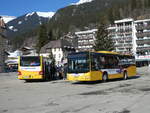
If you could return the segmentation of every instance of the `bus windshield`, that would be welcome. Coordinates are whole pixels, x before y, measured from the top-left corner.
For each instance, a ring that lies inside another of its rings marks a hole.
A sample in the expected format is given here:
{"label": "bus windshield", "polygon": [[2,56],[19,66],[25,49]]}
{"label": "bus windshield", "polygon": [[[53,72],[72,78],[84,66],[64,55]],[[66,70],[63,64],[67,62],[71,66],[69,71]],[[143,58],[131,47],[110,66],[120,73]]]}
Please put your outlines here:
{"label": "bus windshield", "polygon": [[36,56],[38,57],[21,57],[20,60],[20,66],[40,66],[40,57]]}
{"label": "bus windshield", "polygon": [[89,63],[87,58],[85,57],[79,58],[81,57],[77,57],[77,58],[68,59],[68,73],[84,73],[89,71]]}

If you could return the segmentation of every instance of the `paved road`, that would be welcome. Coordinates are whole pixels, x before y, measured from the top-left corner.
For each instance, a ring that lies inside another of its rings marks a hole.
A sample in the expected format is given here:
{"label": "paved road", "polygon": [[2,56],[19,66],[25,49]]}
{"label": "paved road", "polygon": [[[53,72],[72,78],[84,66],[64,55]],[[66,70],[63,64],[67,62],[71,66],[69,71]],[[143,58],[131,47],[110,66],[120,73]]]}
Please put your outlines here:
{"label": "paved road", "polygon": [[105,83],[71,83],[67,81],[63,80],[52,81],[48,82],[35,82],[27,83],[16,78],[16,73],[0,74],[0,113],[150,113],[150,80],[149,67],[145,67],[143,68],[138,68],[138,76],[134,78],[127,80],[118,80],[112,81]]}

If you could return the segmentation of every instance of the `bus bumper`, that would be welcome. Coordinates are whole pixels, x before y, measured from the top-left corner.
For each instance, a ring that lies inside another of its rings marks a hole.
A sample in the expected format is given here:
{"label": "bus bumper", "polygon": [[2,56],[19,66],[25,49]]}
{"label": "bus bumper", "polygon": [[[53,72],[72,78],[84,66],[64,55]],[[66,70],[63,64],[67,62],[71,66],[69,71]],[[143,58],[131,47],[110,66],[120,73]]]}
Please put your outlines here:
{"label": "bus bumper", "polygon": [[20,75],[19,74],[18,79],[22,80],[33,79],[43,79],[43,75]]}
{"label": "bus bumper", "polygon": [[67,74],[67,80],[72,81],[91,81],[91,78],[89,74],[77,74],[79,75],[75,74],[77,75],[73,74]]}

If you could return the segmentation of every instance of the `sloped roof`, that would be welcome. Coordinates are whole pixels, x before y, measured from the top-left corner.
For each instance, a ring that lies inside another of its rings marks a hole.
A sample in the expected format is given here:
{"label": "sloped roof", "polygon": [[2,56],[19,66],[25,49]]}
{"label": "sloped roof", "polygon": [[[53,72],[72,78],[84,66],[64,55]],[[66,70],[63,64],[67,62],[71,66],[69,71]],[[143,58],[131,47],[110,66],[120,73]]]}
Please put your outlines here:
{"label": "sloped roof", "polygon": [[24,46],[20,49],[23,50],[33,50],[33,48],[31,47]]}
{"label": "sloped roof", "polygon": [[49,49],[48,48],[50,49],[53,48],[63,48],[68,47],[72,48],[74,46],[70,45],[72,44],[70,43],[66,40],[58,39],[60,40],[57,40],[51,41],[41,48],[40,52],[45,52],[45,49]]}

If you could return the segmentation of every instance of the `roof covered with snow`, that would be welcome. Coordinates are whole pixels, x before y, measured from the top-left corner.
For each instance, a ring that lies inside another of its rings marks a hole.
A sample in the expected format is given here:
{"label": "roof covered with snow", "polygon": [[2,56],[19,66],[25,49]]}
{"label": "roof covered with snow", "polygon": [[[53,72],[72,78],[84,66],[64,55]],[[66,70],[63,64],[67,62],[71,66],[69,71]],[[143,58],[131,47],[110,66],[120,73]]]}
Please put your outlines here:
{"label": "roof covered with snow", "polygon": [[94,29],[85,31],[75,32],[76,35],[85,34],[93,33],[99,30],[97,29]]}
{"label": "roof covered with snow", "polygon": [[142,20],[136,20],[135,23],[141,22],[145,22],[150,21],[150,19],[144,19]]}
{"label": "roof covered with snow", "polygon": [[131,18],[127,18],[120,20],[116,20],[115,23],[120,23],[127,22],[131,22],[135,21]]}

